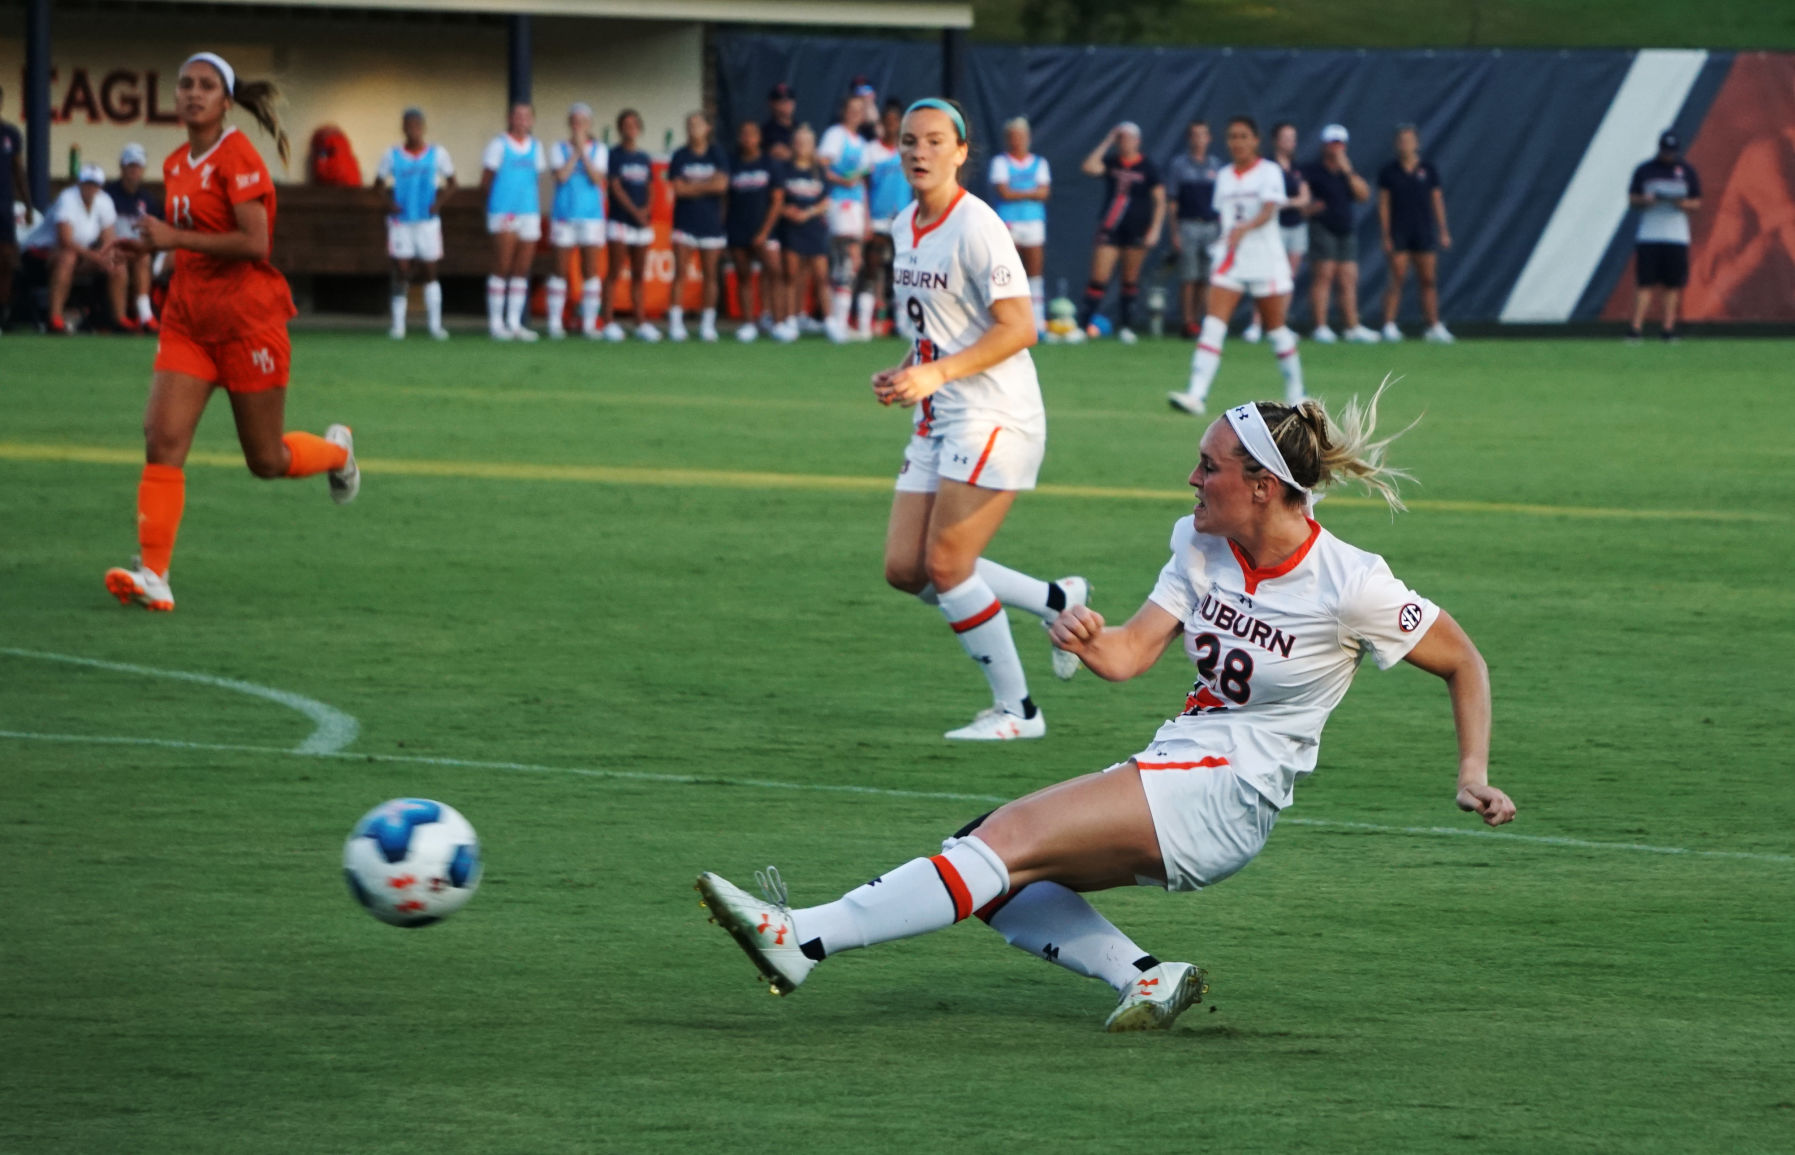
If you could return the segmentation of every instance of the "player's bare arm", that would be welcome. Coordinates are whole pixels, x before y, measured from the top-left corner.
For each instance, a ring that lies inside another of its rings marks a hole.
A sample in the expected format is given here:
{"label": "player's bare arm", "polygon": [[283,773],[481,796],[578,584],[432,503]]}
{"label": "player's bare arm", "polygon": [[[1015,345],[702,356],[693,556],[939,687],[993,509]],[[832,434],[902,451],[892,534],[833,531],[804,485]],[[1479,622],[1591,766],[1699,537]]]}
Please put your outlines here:
{"label": "player's bare arm", "polygon": [[1459,749],[1457,804],[1461,809],[1479,814],[1488,826],[1504,825],[1516,816],[1516,806],[1505,792],[1488,784],[1488,759],[1491,725],[1491,694],[1487,665],[1473,642],[1450,614],[1443,610],[1431,628],[1406,656],[1406,661],[1446,681],[1452,704]]}
{"label": "player's bare arm", "polygon": [[948,382],[979,373],[1034,345],[1037,339],[1030,299],[1025,297],[994,300],[990,307],[993,324],[975,343],[958,353],[923,364],[903,367],[886,382],[881,400],[908,407],[939,390]]}
{"label": "player's bare arm", "polygon": [[1088,670],[1107,680],[1120,682],[1131,679],[1151,668],[1183,627],[1179,619],[1152,601],[1146,601],[1127,623],[1110,629],[1100,613],[1086,606],[1070,606],[1048,627],[1054,646],[1079,657]]}
{"label": "player's bare arm", "polygon": [[228,232],[212,233],[177,228],[158,218],[146,214],[139,222],[137,240],[114,239],[108,246],[108,255],[125,251],[150,253],[178,249],[226,259],[265,260],[270,246],[267,210],[262,200],[251,200],[233,206],[236,229]]}
{"label": "player's bare arm", "polygon": [[1102,177],[1105,171],[1103,161],[1106,154],[1114,144],[1119,133],[1119,129],[1112,128],[1099,144],[1084,159],[1080,166],[1082,172],[1093,177]]}

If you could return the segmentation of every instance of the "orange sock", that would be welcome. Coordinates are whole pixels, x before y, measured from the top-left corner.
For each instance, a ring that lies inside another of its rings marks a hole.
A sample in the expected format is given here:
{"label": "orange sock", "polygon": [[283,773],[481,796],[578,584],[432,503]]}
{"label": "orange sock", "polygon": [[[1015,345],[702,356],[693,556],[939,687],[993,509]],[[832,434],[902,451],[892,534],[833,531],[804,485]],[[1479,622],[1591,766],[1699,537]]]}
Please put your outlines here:
{"label": "orange sock", "polygon": [[342,467],[347,461],[347,452],[344,448],[313,434],[302,432],[288,432],[282,439],[290,453],[290,464],[287,477],[304,477]]}
{"label": "orange sock", "polygon": [[146,464],[142,472],[138,493],[138,533],[141,564],[166,578],[184,507],[184,473],[180,467]]}

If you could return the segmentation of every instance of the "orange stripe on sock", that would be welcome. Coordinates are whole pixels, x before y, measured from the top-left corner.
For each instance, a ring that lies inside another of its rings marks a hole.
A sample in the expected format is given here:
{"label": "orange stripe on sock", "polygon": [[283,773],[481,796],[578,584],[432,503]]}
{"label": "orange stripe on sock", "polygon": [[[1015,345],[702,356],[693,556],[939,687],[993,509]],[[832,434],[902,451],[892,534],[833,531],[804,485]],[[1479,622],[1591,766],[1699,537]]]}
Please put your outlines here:
{"label": "orange stripe on sock", "polygon": [[936,870],[954,905],[956,922],[963,920],[972,913],[972,901],[970,892],[959,872],[944,855],[935,855],[929,860]]}
{"label": "orange stripe on sock", "polygon": [[1203,768],[1217,768],[1229,765],[1228,758],[1217,756],[1206,756],[1199,760],[1188,762],[1161,762],[1157,763],[1137,762],[1139,770],[1185,770]]}
{"label": "orange stripe on sock", "polygon": [[951,628],[957,633],[963,633],[976,628],[992,619],[1004,611],[1000,601],[994,600],[988,607],[967,618],[951,623]]}
{"label": "orange stripe on sock", "polygon": [[295,431],[285,434],[282,439],[290,454],[290,463],[287,476],[296,478],[313,475],[342,467],[347,462],[347,452],[344,448],[313,434]]}
{"label": "orange stripe on sock", "polygon": [[976,485],[981,474],[991,454],[998,435],[1002,431],[1000,427],[993,430],[966,484]]}

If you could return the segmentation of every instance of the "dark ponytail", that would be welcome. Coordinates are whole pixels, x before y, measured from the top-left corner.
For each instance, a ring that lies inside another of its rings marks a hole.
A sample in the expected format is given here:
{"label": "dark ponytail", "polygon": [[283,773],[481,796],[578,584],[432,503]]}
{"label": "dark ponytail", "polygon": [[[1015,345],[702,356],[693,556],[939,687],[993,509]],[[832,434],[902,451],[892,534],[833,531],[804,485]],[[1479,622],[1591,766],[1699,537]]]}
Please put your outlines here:
{"label": "dark ponytail", "polygon": [[232,95],[233,102],[247,110],[259,126],[275,140],[278,155],[284,168],[288,167],[290,160],[290,140],[276,110],[283,98],[277,86],[272,81],[239,79],[235,83]]}

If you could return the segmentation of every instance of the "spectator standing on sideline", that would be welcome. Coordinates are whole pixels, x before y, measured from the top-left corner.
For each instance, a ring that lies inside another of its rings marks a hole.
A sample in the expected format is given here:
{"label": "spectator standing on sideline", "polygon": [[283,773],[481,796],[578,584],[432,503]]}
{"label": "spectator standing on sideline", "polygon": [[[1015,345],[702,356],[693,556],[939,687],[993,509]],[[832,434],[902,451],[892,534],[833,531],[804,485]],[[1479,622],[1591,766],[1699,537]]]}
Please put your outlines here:
{"label": "spectator standing on sideline", "polygon": [[425,139],[426,124],[423,112],[413,106],[402,113],[403,142],[384,152],[377,168],[376,184],[390,187],[389,215],[387,222],[388,249],[393,265],[390,337],[404,339],[410,287],[415,273],[422,278],[428,330],[432,338],[443,341],[449,336],[442,323],[442,292],[436,269],[443,256],[442,222],[439,213],[442,200],[455,186],[454,168],[446,149]]}
{"label": "spectator standing on sideline", "polygon": [[885,331],[889,323],[889,304],[892,292],[892,271],[895,248],[891,232],[896,215],[915,198],[905,172],[900,144],[902,118],[906,107],[895,99],[888,98],[880,116],[879,139],[869,145],[870,169],[868,179],[868,197],[871,231],[867,241],[866,256],[857,293],[857,302],[869,293],[873,299],[873,316],[886,318],[877,322],[876,331]]}
{"label": "spectator standing on sideline", "polygon": [[[783,166],[763,150],[761,125],[745,119],[737,131],[737,152],[731,163],[726,210],[726,236],[737,283],[742,321],[736,337],[744,343],[757,339],[762,328],[771,331],[775,317],[781,314],[780,245],[774,234],[784,204]],[[755,322],[753,269],[759,267],[761,310],[759,327]]]}
{"label": "spectator standing on sideline", "polygon": [[[1293,285],[1300,271],[1304,256],[1308,250],[1308,233],[1304,211],[1311,201],[1311,193],[1295,161],[1295,154],[1299,139],[1295,124],[1285,121],[1273,126],[1273,159],[1283,171],[1287,204],[1278,213],[1279,230],[1289,260]],[[1253,316],[1241,339],[1249,343],[1257,343],[1263,336],[1263,319],[1256,307]]]}
{"label": "spectator standing on sideline", "polygon": [[687,267],[695,254],[699,263],[701,308],[699,338],[709,344],[719,339],[715,324],[719,287],[720,260],[727,243],[725,208],[730,172],[728,158],[722,146],[714,140],[711,120],[702,112],[693,112],[686,117],[687,141],[670,156],[665,175],[674,195],[672,240],[674,257],[667,336],[677,343],[688,339],[684,321],[684,285]]}
{"label": "spectator standing on sideline", "polygon": [[761,146],[768,157],[781,164],[789,163],[793,157],[792,138],[797,126],[795,120],[795,92],[790,84],[782,82],[771,87],[768,98],[769,116],[761,126]]}
{"label": "spectator standing on sideline", "polygon": [[[10,319],[13,280],[18,261],[19,247],[14,214],[14,200],[28,189],[24,165],[24,143],[22,133],[17,126],[0,119],[0,209],[4,209],[4,219],[0,221],[0,333]],[[0,89],[0,109],[3,109],[4,89]]]}
{"label": "spectator standing on sideline", "polygon": [[565,311],[570,288],[578,286],[581,334],[590,340],[603,337],[598,324],[602,301],[602,283],[598,257],[607,240],[605,201],[610,161],[609,146],[593,137],[593,109],[583,101],[569,106],[568,135],[551,146],[548,165],[556,183],[551,209],[550,235],[555,257],[546,288],[547,333],[552,340],[565,338]]}
{"label": "spectator standing on sideline", "polygon": [[27,238],[24,247],[40,255],[49,267],[48,333],[61,336],[69,332],[63,313],[76,274],[85,268],[105,278],[114,323],[124,316],[126,274],[124,264],[101,254],[114,237],[117,214],[111,199],[104,193],[105,175],[101,166],[89,164],[80,168],[77,183],[62,192],[45,218]]}
{"label": "spectator standing on sideline", "polygon": [[867,143],[880,140],[882,113],[876,89],[864,75],[854,77],[850,94],[860,97],[862,102],[862,119],[859,129],[859,134]]}
{"label": "spectator standing on sideline", "polygon": [[1330,292],[1338,286],[1345,340],[1358,343],[1376,343],[1379,335],[1360,323],[1357,298],[1358,267],[1354,226],[1354,205],[1370,198],[1369,184],[1353,169],[1347,150],[1349,133],[1341,124],[1329,124],[1321,131],[1322,151],[1318,159],[1302,167],[1301,174],[1311,191],[1309,243],[1314,265],[1310,296],[1316,325],[1312,338],[1320,343],[1333,343],[1339,338],[1328,325]]}
{"label": "spectator standing on sideline", "polygon": [[1131,327],[1133,307],[1138,296],[1140,270],[1148,251],[1158,243],[1165,213],[1165,190],[1156,166],[1141,150],[1141,129],[1132,122],[1123,122],[1112,129],[1081,163],[1081,172],[1106,180],[1106,193],[1095,239],[1090,277],[1078,320],[1088,337],[1101,335],[1092,322],[1120,257],[1122,281],[1117,338],[1127,345],[1136,339]]}
{"label": "spectator standing on sideline", "polygon": [[1178,258],[1181,281],[1181,313],[1185,337],[1195,338],[1206,310],[1208,281],[1212,265],[1212,247],[1220,238],[1219,218],[1214,203],[1214,189],[1219,166],[1210,154],[1211,130],[1205,122],[1193,119],[1187,127],[1187,151],[1173,159],[1167,169],[1167,197],[1172,207],[1174,226],[1170,241]]}
{"label": "spectator standing on sideline", "polygon": [[1681,291],[1688,283],[1690,232],[1688,214],[1701,206],[1701,189],[1698,174],[1680,155],[1680,142],[1673,130],[1660,135],[1657,156],[1635,168],[1629,188],[1630,205],[1641,210],[1636,235],[1635,255],[1637,288],[1634,312],[1628,332],[1629,341],[1639,341],[1655,288],[1662,291],[1661,336],[1666,342],[1677,340],[1677,318]]}
{"label": "spectator standing on sideline", "polygon": [[[113,203],[116,215],[115,232],[120,239],[133,240],[139,237],[138,223],[144,216],[163,217],[161,198],[142,186],[148,156],[143,145],[134,142],[127,144],[121,152],[119,179],[106,185],[104,191]],[[135,319],[123,313],[117,319],[120,328],[128,332],[138,331],[157,332],[159,327],[154,315],[150,293],[153,280],[154,256],[146,251],[133,254],[121,253],[118,258],[126,273],[126,299],[133,302],[136,314]]]}
{"label": "spectator standing on sideline", "polygon": [[1005,152],[991,159],[988,177],[996,212],[1009,231],[1020,256],[1029,284],[1035,325],[1038,335],[1046,331],[1044,264],[1047,211],[1046,204],[1051,195],[1051,172],[1047,158],[1031,153],[1031,128],[1025,117],[1017,116],[1005,123]]}
{"label": "spectator standing on sideline", "polygon": [[483,152],[482,198],[486,205],[488,233],[493,237],[493,264],[487,282],[489,333],[494,340],[535,342],[537,334],[525,325],[530,268],[541,234],[540,176],[548,170],[546,151],[533,135],[534,121],[533,105],[517,101],[509,108],[506,131],[493,139]]}
{"label": "spectator standing on sideline", "polygon": [[1396,322],[1403,287],[1411,260],[1416,271],[1426,328],[1425,340],[1450,344],[1454,339],[1439,318],[1436,249],[1449,249],[1451,244],[1442,185],[1435,167],[1420,157],[1418,131],[1412,123],[1398,126],[1395,138],[1396,157],[1381,168],[1378,179],[1378,208],[1383,244],[1389,268],[1384,300],[1383,340],[1400,342],[1404,337]]}
{"label": "spectator standing on sideline", "polygon": [[654,238],[650,199],[652,187],[652,157],[637,147],[644,126],[641,116],[633,109],[625,108],[615,117],[620,142],[608,155],[607,226],[608,256],[601,303],[606,322],[602,332],[606,339],[615,343],[626,339],[626,333],[616,319],[617,289],[626,271],[630,279],[635,337],[649,343],[661,341],[661,331],[647,320],[646,303],[647,257]]}

